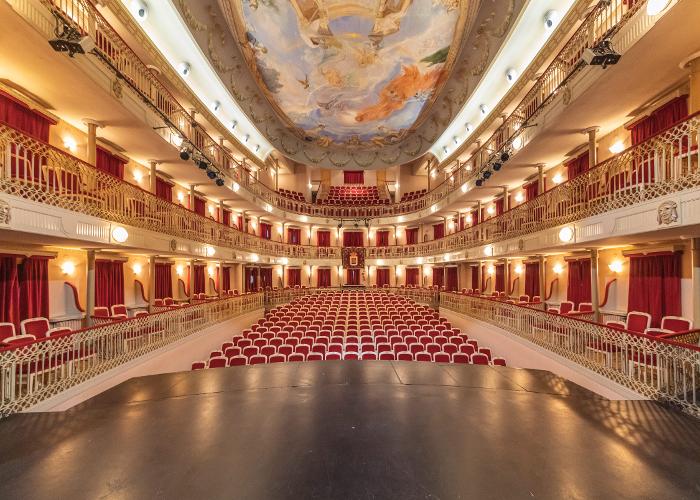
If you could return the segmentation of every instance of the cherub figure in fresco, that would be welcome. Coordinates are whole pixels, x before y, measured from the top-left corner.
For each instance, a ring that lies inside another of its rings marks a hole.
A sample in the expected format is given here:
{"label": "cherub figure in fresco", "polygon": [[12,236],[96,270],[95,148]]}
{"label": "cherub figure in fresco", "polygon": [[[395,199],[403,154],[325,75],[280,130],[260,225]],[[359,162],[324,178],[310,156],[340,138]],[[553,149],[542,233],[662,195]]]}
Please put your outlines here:
{"label": "cherub figure in fresco", "polygon": [[442,69],[433,69],[422,74],[416,65],[402,66],[402,73],[391,81],[381,90],[378,102],[359,111],[355,117],[356,122],[364,122],[383,119],[400,110],[411,100],[423,98],[431,93],[437,85],[443,75]]}

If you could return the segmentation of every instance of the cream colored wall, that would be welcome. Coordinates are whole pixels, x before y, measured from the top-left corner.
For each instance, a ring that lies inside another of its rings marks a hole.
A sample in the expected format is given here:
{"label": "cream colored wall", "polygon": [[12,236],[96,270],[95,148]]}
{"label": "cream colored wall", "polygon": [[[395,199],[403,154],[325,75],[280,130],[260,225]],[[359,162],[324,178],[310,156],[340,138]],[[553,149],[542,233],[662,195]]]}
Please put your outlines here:
{"label": "cream colored wall", "polygon": [[[86,252],[78,250],[58,249],[56,258],[48,260],[49,296],[49,317],[56,317],[63,316],[73,308],[73,297],[66,289],[63,283],[67,282],[75,286],[78,291],[80,306],[84,309],[86,305],[87,267],[87,257]],[[74,272],[68,275],[63,272],[62,267],[66,263],[74,264]]]}

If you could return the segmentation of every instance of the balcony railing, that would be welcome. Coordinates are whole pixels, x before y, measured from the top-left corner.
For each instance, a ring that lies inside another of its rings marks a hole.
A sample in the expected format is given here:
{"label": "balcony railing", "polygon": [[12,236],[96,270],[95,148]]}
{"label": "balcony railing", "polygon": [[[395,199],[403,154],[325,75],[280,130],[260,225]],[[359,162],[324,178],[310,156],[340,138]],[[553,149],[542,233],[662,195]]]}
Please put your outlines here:
{"label": "balcony railing", "polygon": [[181,206],[162,199],[136,186],[104,172],[50,145],[37,140],[0,122],[0,150],[3,154],[3,167],[0,173],[0,192],[52,206],[58,207],[118,223],[153,231],[210,245],[216,245],[264,255],[309,259],[340,259],[340,248],[294,245],[276,242],[243,232],[200,215]]}
{"label": "balcony railing", "polygon": [[440,239],[413,245],[368,248],[366,259],[408,258],[454,252],[531,234],[550,228],[582,220],[589,217],[632,206],[670,194],[700,187],[700,153],[698,149],[700,138],[700,114],[695,114],[682,122],[629,149],[599,164],[595,167],[523,204],[488,220]]}
{"label": "balcony railing", "polygon": [[[268,309],[281,304],[285,304],[302,297],[312,295],[327,293],[333,291],[352,291],[352,289],[337,287],[326,287],[324,288],[290,288],[264,291],[265,299],[265,307]],[[428,305],[432,307],[437,308],[439,304],[439,292],[431,288],[381,287],[383,288],[368,288],[371,292],[388,293],[406,297],[418,303]]]}
{"label": "balcony railing", "polygon": [[584,50],[613,35],[641,8],[644,3],[619,0],[598,3],[514,111],[483,145],[465,162],[457,161],[450,176],[421,198],[392,204],[368,207],[348,206],[325,206],[289,199],[256,179],[246,165],[245,160],[238,160],[193,121],[190,114],[158,80],[154,74],[129,47],[89,0],[41,0],[49,9],[82,34],[90,35],[96,42],[96,54],[109,66],[143,99],[159,112],[173,132],[172,141],[184,139],[194,146],[225,174],[264,203],[281,210],[321,218],[381,218],[413,213],[428,209],[467,182],[476,179],[480,168],[494,152],[500,150],[526,131],[524,127],[531,123],[553,99],[564,85],[583,65],[580,58]]}
{"label": "balcony railing", "polygon": [[668,334],[663,338],[615,329],[580,318],[561,315],[497,300],[444,292],[440,295],[440,307],[490,323],[589,369],[648,398],[673,405],[700,419],[700,347],[697,343],[700,334],[698,330],[676,334]]}
{"label": "balcony railing", "polygon": [[94,377],[214,324],[263,308],[263,293],[256,293],[216,300],[195,305],[185,306],[132,319],[116,321],[93,327],[43,339],[0,347],[0,416],[6,416],[26,409]]}

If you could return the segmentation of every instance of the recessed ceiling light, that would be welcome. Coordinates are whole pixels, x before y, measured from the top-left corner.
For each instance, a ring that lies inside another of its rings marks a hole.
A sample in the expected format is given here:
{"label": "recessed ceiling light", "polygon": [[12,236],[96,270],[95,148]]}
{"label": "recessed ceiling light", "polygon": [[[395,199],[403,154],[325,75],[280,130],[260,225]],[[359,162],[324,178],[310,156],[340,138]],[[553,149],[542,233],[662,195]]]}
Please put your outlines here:
{"label": "recessed ceiling light", "polygon": [[480,111],[482,115],[486,115],[488,111],[488,109],[487,105],[483,104],[482,103],[479,107]]}
{"label": "recessed ceiling light", "polygon": [[211,107],[214,112],[217,112],[221,107],[221,102],[217,100],[215,100],[211,103]]}
{"label": "recessed ceiling light", "polygon": [[448,151],[448,150],[447,146],[443,146],[443,150],[445,154],[446,153],[447,155]]}
{"label": "recessed ceiling light", "polygon": [[237,126],[239,121],[233,120],[230,126],[230,127],[233,131]]}
{"label": "recessed ceiling light", "polygon": [[465,125],[465,128],[468,133],[470,133],[473,129],[473,125],[469,122],[468,121]]}
{"label": "recessed ceiling light", "polygon": [[191,72],[191,67],[190,63],[186,62],[183,62],[178,65],[178,72],[182,75],[180,76],[187,77]]}
{"label": "recessed ceiling light", "polygon": [[458,138],[457,136],[453,136],[453,141],[455,145],[458,145],[459,143]]}
{"label": "recessed ceiling light", "polygon": [[146,3],[140,0],[132,0],[130,7],[134,15],[138,20],[142,22],[146,20],[148,16],[148,7]]}
{"label": "recessed ceiling light", "polygon": [[559,13],[555,10],[550,10],[545,13],[544,19],[544,25],[547,30],[552,30],[559,21]]}
{"label": "recessed ceiling light", "polygon": [[506,71],[506,78],[509,83],[513,83],[517,78],[517,70],[513,68],[511,68]]}

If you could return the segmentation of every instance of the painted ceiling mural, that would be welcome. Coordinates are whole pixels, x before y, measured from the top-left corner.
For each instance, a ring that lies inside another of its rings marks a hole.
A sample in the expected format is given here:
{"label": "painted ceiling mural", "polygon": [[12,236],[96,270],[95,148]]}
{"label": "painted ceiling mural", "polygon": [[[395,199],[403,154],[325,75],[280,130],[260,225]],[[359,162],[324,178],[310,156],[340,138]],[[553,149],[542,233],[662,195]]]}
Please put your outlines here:
{"label": "painted ceiling mural", "polygon": [[[409,53],[421,75],[440,68],[445,75],[430,94],[420,92],[414,101],[422,104],[414,122],[409,123],[412,117],[407,115],[404,131],[399,138],[375,124],[373,137],[365,140],[348,134],[346,143],[327,138],[329,124],[299,134],[300,128],[282,110],[273,93],[266,91],[269,83],[262,86],[256,77],[258,58],[249,58],[266,47],[259,33],[251,31],[254,41],[248,39],[243,9],[250,8],[249,0],[174,0],[193,36],[241,108],[281,154],[299,163],[327,168],[381,168],[409,162],[423,155],[444,131],[478,83],[482,74],[496,54],[511,25],[527,0],[412,0],[402,15],[390,18],[397,31],[380,39],[364,35],[363,45],[372,49],[373,40],[380,41],[379,54],[395,39],[419,36],[418,25],[425,20],[412,20],[408,15],[413,4],[424,9],[440,9],[450,17],[459,11],[466,21],[458,19],[449,43],[448,55],[444,62],[420,61],[434,54],[436,60],[442,59],[438,48],[426,56],[411,47]],[[367,12],[367,6],[397,8],[404,4],[398,0],[324,0],[329,20],[341,17],[362,17],[358,12]],[[323,86],[323,79],[316,83],[309,74],[309,89],[304,89],[307,75],[287,60],[282,69],[289,74],[289,87],[309,91],[305,97]],[[257,0],[257,10],[274,7],[285,8],[290,4],[319,5],[318,0]],[[361,108],[352,109],[348,105],[342,111],[354,119]],[[372,100],[367,97],[366,108],[379,104],[379,96]],[[406,112],[403,108],[382,119],[391,123],[393,115]],[[325,110],[308,97],[306,105]],[[295,9],[292,18],[298,31],[299,17]],[[402,66],[395,75],[385,76],[387,82],[404,71]],[[328,23],[334,38],[341,35],[332,30],[337,23]],[[246,48],[260,38],[259,48]],[[398,57],[404,67],[412,60]],[[390,95],[386,94],[391,107],[396,105]],[[367,22],[364,33],[375,28]],[[340,113],[335,104],[330,103],[334,113]],[[344,14],[340,9],[341,3],[346,5]],[[273,66],[266,61],[264,66],[269,69]],[[319,101],[326,105],[330,99]]]}
{"label": "painted ceiling mural", "polygon": [[395,143],[410,131],[447,77],[459,48],[466,2],[457,0],[238,0],[237,28],[245,56],[257,81],[284,120],[304,140],[326,146],[335,143],[358,145],[365,143],[380,145]]}

